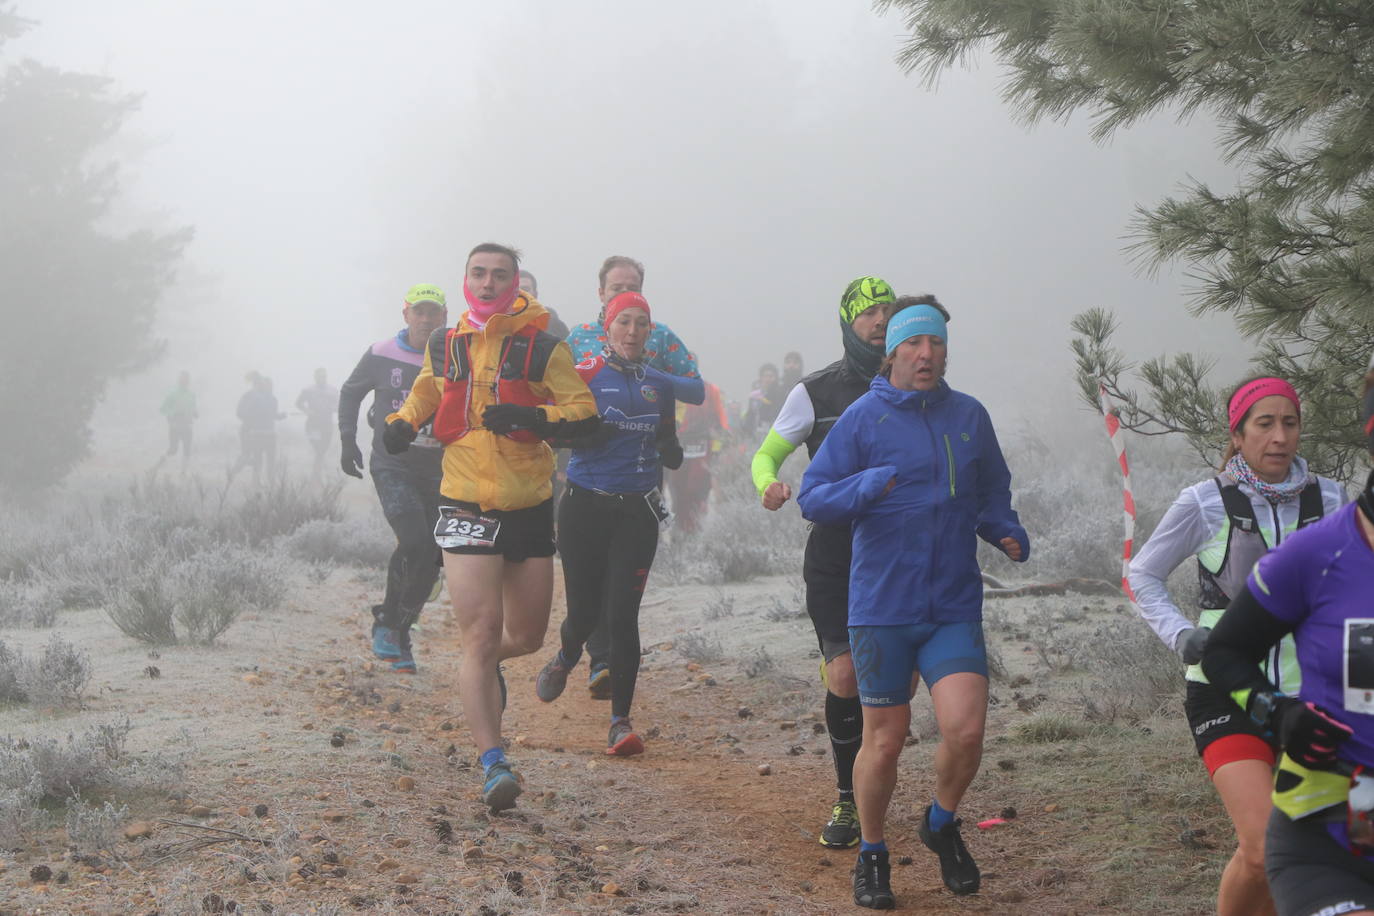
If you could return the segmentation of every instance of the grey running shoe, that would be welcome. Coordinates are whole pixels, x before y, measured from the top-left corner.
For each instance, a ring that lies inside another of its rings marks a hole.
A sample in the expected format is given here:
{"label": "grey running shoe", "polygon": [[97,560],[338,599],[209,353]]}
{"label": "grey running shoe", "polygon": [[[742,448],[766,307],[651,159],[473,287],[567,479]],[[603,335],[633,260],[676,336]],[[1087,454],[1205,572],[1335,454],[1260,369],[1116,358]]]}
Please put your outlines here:
{"label": "grey running shoe", "polygon": [[541,669],[536,679],[536,694],[541,701],[550,703],[557,699],[565,690],[570,669],[560,664],[561,652]]}
{"label": "grey running shoe", "polygon": [[857,808],[855,802],[841,799],[834,804],[830,821],[823,829],[819,839],[821,845],[830,848],[851,848],[859,844],[861,838]]}
{"label": "grey running shoe", "polygon": [[632,756],[642,753],[644,749],[643,741],[634,732],[629,719],[621,719],[612,724],[609,731],[606,754],[614,756]]}

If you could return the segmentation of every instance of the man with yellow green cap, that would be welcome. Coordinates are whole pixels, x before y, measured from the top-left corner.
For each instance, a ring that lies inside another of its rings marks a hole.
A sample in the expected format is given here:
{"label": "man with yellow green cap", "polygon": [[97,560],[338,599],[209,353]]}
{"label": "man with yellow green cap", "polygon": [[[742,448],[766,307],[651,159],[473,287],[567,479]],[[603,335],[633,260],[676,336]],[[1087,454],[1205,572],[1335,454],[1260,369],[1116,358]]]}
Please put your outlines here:
{"label": "man with yellow green cap", "polygon": [[341,466],[344,474],[361,479],[365,461],[357,442],[358,413],[362,402],[369,393],[373,398],[367,417],[373,432],[369,467],[384,513],[398,540],[390,561],[383,603],[373,607],[372,641],[375,657],[390,662],[393,671],[413,674],[416,669],[409,633],[440,574],[432,534],[437,523],[443,448],[425,423],[408,451],[390,455],[382,440],[386,416],[402,406],[423,364],[425,347],[432,332],[447,325],[446,297],[440,287],[423,283],[408,290],[401,312],[405,325],[396,335],[370,346],[340,390],[338,417],[341,440]]}
{"label": "man with yellow green cap", "polygon": [[[776,478],[781,465],[803,442],[812,458],[843,411],[866,392],[883,359],[885,332],[896,298],[889,284],[877,277],[865,276],[852,281],[843,292],[838,310],[844,351],[843,358],[805,377],[792,388],[751,464],[752,476],[765,509],[777,512],[792,495],[790,486]],[[823,657],[822,676],[827,688],[825,714],[837,776],[838,798],[818,840],[823,847],[848,848],[860,843],[860,830],[851,777],[863,730],[862,713],[848,639],[848,593],[851,552],[851,526],[813,525],[805,549],[803,564],[807,610],[815,628]]]}

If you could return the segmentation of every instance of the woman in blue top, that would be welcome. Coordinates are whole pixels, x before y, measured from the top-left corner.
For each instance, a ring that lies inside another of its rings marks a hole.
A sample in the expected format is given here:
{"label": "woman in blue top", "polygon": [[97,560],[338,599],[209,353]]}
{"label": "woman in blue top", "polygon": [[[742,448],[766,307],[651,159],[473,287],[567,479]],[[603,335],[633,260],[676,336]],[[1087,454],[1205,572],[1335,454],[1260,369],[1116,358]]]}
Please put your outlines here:
{"label": "woman in blue top", "polygon": [[606,753],[625,757],[643,752],[643,742],[631,726],[629,716],[640,660],[638,613],[649,570],[655,556],[660,525],[667,517],[660,491],[661,465],[677,469],[684,458],[675,434],[675,394],[679,380],[644,364],[645,348],[652,327],[649,305],[640,293],[627,290],[609,300],[605,312],[606,347],[602,355],[576,366],[596,399],[602,422],[600,434],[576,442],[567,472],[568,486],[559,509],[558,546],[563,565],[568,612],[560,632],[563,647],[538,675],[535,692],[545,703],[557,699],[565,689],[568,674],[579,660],[586,642],[603,618],[609,623],[612,714]]}
{"label": "woman in blue top", "polygon": [[[1265,838],[1265,868],[1276,909],[1283,916],[1302,914],[1374,914],[1374,781],[1364,771],[1374,768],[1374,549],[1374,476],[1371,472],[1358,501],[1295,533],[1259,561],[1209,637],[1202,658],[1203,670],[1214,686],[1230,691],[1234,700],[1283,747],[1272,795],[1274,805]],[[1301,685],[1298,696],[1284,695],[1266,678],[1259,664],[1274,644],[1291,632],[1295,639]],[[1364,381],[1363,423],[1371,454],[1374,459],[1374,363]]]}
{"label": "woman in blue top", "polygon": [[1018,562],[1029,558],[1029,538],[1011,507],[1010,477],[987,412],[976,399],[951,389],[944,381],[948,333],[942,313],[931,305],[916,305],[900,311],[888,324],[885,362],[869,391],[845,410],[805,472],[798,501],[804,517],[821,525],[854,524],[849,593],[849,635],[864,713],[864,734],[853,774],[863,842],[854,874],[855,903],[870,908],[893,908],[883,821],[895,785],[897,761],[907,735],[914,678],[924,675],[943,740],[935,757],[936,789],[919,829],[922,842],[939,855],[944,884],[956,894],[974,893],[981,876],[962,841],[954,811],[979,768],[988,695],[986,659],[981,625],[982,583],[976,556],[976,537],[981,537]]}

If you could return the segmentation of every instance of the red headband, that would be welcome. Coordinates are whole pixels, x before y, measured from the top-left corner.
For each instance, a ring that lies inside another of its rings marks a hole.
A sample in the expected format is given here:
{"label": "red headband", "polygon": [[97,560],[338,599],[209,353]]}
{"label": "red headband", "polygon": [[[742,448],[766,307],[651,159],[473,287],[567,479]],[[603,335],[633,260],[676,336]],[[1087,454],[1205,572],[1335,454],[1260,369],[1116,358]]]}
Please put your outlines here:
{"label": "red headband", "polygon": [[1301,407],[1297,393],[1289,382],[1275,377],[1263,377],[1247,383],[1234,393],[1228,405],[1229,428],[1231,432],[1236,432],[1249,410],[1261,399],[1272,396],[1282,396],[1291,401],[1300,415]]}
{"label": "red headband", "polygon": [[643,296],[639,293],[631,291],[624,291],[613,297],[606,305],[603,326],[608,328],[620,312],[630,308],[639,308],[644,310],[651,320],[651,314],[649,305]]}

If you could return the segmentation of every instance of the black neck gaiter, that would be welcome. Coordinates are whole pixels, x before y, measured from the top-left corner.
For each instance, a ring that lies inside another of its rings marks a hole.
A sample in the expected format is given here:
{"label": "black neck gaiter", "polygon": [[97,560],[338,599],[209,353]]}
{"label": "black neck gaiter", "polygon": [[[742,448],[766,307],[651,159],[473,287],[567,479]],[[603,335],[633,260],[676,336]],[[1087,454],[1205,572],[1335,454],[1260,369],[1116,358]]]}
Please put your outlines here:
{"label": "black neck gaiter", "polygon": [[871,379],[878,373],[884,354],[882,348],[868,343],[857,335],[850,324],[841,319],[842,336],[845,362],[850,370],[865,379]]}

